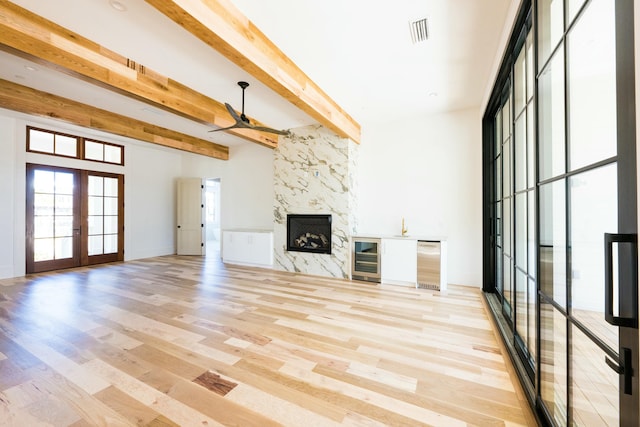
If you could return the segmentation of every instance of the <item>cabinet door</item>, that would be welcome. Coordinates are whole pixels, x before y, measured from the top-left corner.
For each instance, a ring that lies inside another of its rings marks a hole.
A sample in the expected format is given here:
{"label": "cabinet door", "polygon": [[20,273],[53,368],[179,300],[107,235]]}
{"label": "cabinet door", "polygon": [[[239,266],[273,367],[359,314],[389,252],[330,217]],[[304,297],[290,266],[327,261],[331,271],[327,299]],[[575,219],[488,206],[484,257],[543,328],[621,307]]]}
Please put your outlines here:
{"label": "cabinet door", "polygon": [[381,266],[382,282],[385,283],[415,285],[417,280],[417,241],[412,239],[382,239],[382,255]]}
{"label": "cabinet door", "polygon": [[235,241],[237,238],[233,232],[225,231],[223,232],[222,253],[223,262],[227,262],[235,259],[237,251],[237,245]]}
{"label": "cabinet door", "polygon": [[233,263],[262,266],[272,266],[273,262],[273,233],[252,232],[230,231],[223,232],[223,261]]}
{"label": "cabinet door", "polygon": [[257,265],[270,266],[273,264],[272,257],[273,252],[272,233],[247,233],[247,249],[245,262]]}

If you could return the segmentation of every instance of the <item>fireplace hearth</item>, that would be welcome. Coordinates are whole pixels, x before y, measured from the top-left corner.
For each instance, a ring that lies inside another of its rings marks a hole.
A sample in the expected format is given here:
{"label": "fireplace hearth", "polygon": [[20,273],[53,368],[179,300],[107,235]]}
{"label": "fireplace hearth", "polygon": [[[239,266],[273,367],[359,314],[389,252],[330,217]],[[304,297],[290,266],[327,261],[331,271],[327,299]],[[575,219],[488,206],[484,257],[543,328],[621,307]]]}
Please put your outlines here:
{"label": "fireplace hearth", "polygon": [[322,254],[331,254],[331,214],[289,214],[287,217],[287,251],[308,252]]}

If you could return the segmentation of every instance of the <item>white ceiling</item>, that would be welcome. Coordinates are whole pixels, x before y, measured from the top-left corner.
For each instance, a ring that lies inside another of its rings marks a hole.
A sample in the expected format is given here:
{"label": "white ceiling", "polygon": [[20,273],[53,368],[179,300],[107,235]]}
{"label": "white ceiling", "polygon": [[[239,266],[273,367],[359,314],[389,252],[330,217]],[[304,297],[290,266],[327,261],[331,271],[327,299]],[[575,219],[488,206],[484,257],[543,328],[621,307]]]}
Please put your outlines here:
{"label": "white ceiling", "polygon": [[[396,0],[392,2],[373,2],[365,0],[230,0],[295,63],[351,116],[363,126],[408,117],[480,106],[495,62],[506,16],[514,0]],[[236,82],[244,79],[252,84],[246,91],[245,113],[269,126],[286,129],[314,123],[314,120],[141,0],[117,0],[128,9],[122,12],[112,8],[108,0],[11,0],[17,4],[108,48],[221,102],[228,102],[239,110],[241,105],[241,91]],[[12,81],[232,147],[245,141],[226,133],[209,133],[210,128],[75,79],[7,53],[0,53],[0,78]],[[411,41],[408,22],[428,18],[429,41],[413,45]],[[35,67],[37,71],[28,71],[27,65]]]}

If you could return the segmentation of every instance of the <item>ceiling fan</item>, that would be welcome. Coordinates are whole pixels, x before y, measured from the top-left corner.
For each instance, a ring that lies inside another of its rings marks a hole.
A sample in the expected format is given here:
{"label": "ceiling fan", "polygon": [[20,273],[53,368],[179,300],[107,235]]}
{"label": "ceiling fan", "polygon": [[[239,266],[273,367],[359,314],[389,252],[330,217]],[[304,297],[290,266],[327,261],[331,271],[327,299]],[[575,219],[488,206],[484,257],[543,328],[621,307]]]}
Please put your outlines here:
{"label": "ceiling fan", "polygon": [[251,124],[249,120],[244,113],[244,98],[245,90],[249,85],[249,83],[244,81],[239,81],[237,84],[242,88],[242,111],[240,116],[237,113],[229,103],[225,103],[226,108],[236,122],[236,123],[230,126],[222,128],[211,130],[209,132],[223,131],[236,128],[252,129],[258,131],[273,133],[286,136],[290,135],[290,131],[286,130],[279,130],[263,126],[258,126]]}

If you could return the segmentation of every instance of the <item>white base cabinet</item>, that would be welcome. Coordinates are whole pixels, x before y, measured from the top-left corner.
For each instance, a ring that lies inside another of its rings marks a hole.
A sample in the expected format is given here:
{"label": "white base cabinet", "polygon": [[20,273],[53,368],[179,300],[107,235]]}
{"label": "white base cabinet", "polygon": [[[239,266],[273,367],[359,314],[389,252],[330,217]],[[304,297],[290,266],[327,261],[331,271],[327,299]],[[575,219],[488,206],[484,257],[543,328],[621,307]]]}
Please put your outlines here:
{"label": "white base cabinet", "polygon": [[[443,291],[447,291],[447,244],[446,239],[441,237],[431,238],[424,238],[413,236],[391,236],[362,235],[352,237],[353,253],[354,261],[352,265],[352,279],[357,280],[378,281],[383,284],[388,284]],[[361,278],[364,274],[357,261],[363,261],[358,257],[359,251],[357,243],[366,241],[376,242],[376,250],[379,255],[377,265],[379,273],[372,274],[373,278]]]}
{"label": "white base cabinet", "polygon": [[381,241],[382,248],[381,255],[381,283],[388,284],[402,285],[416,287],[417,283],[417,242],[415,239],[403,238],[383,238]]}
{"label": "white base cabinet", "polygon": [[222,253],[222,258],[224,263],[238,264],[252,266],[271,268],[273,267],[273,232],[269,231],[245,231],[223,230]]}

